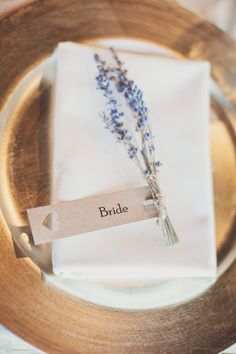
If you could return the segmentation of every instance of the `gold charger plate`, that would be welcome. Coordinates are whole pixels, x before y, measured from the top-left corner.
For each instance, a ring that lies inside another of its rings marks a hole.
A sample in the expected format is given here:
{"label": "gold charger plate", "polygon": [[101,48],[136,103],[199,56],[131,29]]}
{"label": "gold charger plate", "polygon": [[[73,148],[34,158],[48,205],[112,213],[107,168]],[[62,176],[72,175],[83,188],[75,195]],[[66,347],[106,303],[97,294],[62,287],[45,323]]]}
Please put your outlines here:
{"label": "gold charger plate", "polygon": [[[49,0],[34,2],[8,15],[0,21],[0,92],[1,126],[5,124],[3,115],[8,115],[8,120],[1,143],[1,206],[5,217],[1,219],[0,246],[0,321],[18,335],[41,349],[51,353],[166,353],[216,353],[236,341],[236,284],[234,280],[236,273],[236,263],[234,259],[235,228],[236,178],[235,149],[236,145],[234,111],[236,104],[236,46],[233,41],[211,24],[170,2],[161,0],[116,0],[84,1]],[[26,224],[25,209],[49,202],[49,163],[47,155],[47,120],[48,100],[50,87],[36,82],[27,89],[25,94],[6,113],[6,105],[20,80],[51,53],[58,42],[68,40],[83,41],[106,36],[120,36],[152,41],[173,51],[176,55],[196,59],[205,59],[211,61],[213,77],[229,102],[223,97],[212,99],[212,112],[215,117],[211,124],[211,146],[213,167],[218,259],[222,273],[215,284],[198,297],[184,303],[163,308],[146,310],[115,310],[87,303],[61,291],[42,281],[40,269],[50,272],[50,249],[44,246],[44,260],[40,249],[27,248],[20,238]],[[16,258],[12,241],[11,232],[21,251],[31,256],[35,263],[29,258]]]}

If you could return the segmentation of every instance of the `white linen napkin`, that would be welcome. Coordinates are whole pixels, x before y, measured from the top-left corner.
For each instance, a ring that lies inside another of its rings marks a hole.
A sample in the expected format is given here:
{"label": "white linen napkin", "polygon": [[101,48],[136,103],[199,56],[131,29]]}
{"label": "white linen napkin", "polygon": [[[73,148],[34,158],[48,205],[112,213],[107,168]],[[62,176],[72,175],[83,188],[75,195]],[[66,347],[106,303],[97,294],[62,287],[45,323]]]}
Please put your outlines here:
{"label": "white linen napkin", "polygon": [[[181,242],[173,248],[162,248],[158,241],[158,229],[155,219],[143,221],[54,241],[52,247],[53,272],[68,277],[107,279],[132,279],[170,277],[210,277],[216,275],[216,258],[211,170],[209,150],[209,66],[208,62],[182,61],[154,56],[120,52],[120,57],[128,69],[129,77],[134,80],[143,91],[158,149],[158,158],[163,163],[159,176],[169,216]],[[53,168],[52,175],[53,201],[64,201],[145,185],[145,181],[133,161],[129,159],[123,146],[115,141],[114,136],[104,128],[104,124],[98,114],[104,110],[104,99],[101,92],[97,91],[95,79],[97,71],[93,56],[96,51],[107,58],[108,62],[112,59],[108,51],[74,43],[60,43],[56,51],[57,63],[52,136]]]}

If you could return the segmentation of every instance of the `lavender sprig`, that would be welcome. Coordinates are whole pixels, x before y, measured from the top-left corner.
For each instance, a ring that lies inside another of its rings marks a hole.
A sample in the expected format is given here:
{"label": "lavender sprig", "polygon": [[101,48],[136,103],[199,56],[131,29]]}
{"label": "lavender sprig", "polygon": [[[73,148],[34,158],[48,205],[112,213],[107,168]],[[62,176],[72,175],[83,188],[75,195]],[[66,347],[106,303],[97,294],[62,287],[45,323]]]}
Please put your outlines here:
{"label": "lavender sprig", "polygon": [[134,82],[128,79],[127,74],[127,70],[125,69],[123,64],[118,57],[117,54],[113,48],[110,48],[111,51],[116,64],[115,70],[117,79],[116,84],[117,90],[122,93],[132,113],[134,119],[136,123],[136,131],[140,133],[141,139],[142,153],[146,163],[147,167],[149,173],[157,172],[156,169],[161,165],[160,161],[156,161],[155,154],[155,147],[152,133],[151,128],[149,123],[148,110],[143,99],[143,93]]}
{"label": "lavender sprig", "polygon": [[124,112],[120,109],[121,105],[119,104],[114,92],[115,87],[114,82],[114,70],[106,66],[106,62],[101,59],[96,53],[94,57],[97,64],[99,74],[96,78],[97,84],[97,89],[102,91],[103,95],[107,100],[106,104],[107,108],[101,115],[103,120],[105,124],[105,128],[115,135],[117,141],[123,143],[127,151],[130,158],[135,159],[142,173],[144,173],[145,170],[142,165],[142,161],[137,157],[140,153],[139,149],[131,132],[129,132],[125,125],[124,118]]}
{"label": "lavender sprig", "polygon": [[137,151],[137,148],[133,142],[133,138],[126,127],[125,127],[123,118],[125,113],[120,109],[121,105],[119,104],[117,99],[114,94],[113,82],[114,78],[113,71],[106,66],[106,62],[101,60],[101,59],[97,53],[94,57],[97,63],[99,74],[96,78],[97,84],[97,89],[103,91],[103,96],[107,98],[107,107],[106,111],[102,112],[102,118],[105,124],[106,129],[110,130],[115,136],[117,141],[123,142],[128,148],[129,154],[132,159]]}
{"label": "lavender sprig", "polygon": [[[179,242],[178,238],[167,214],[157,176],[159,171],[160,161],[156,160],[155,153],[155,148],[154,141],[148,115],[148,110],[143,99],[143,93],[134,82],[128,79],[126,70],[113,48],[110,48],[116,66],[109,67],[104,60],[102,60],[98,54],[94,55],[98,71],[98,75],[96,78],[98,90],[102,91],[103,95],[107,100],[106,104],[107,108],[101,115],[107,129],[115,135],[117,141],[123,143],[127,151],[130,158],[135,160],[140,170],[144,176],[150,188],[153,198],[153,202],[157,209],[158,218],[157,223],[161,222],[163,234],[163,240],[166,246],[170,246]],[[125,124],[125,115],[123,110],[121,110],[122,105],[118,101],[117,94],[121,94],[124,98],[130,111],[135,123],[135,130],[140,139],[140,144],[137,144],[136,140]]]}

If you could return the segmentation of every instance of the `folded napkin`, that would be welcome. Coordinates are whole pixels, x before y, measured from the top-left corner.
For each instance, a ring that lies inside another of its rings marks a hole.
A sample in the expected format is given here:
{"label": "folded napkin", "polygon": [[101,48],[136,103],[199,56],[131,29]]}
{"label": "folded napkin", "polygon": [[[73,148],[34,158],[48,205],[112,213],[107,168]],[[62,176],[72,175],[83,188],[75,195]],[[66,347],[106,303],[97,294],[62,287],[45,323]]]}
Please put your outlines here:
{"label": "folded napkin", "polygon": [[[182,61],[150,55],[120,52],[119,56],[128,69],[129,77],[134,80],[143,91],[158,149],[157,153],[162,165],[159,177],[169,216],[181,242],[173,248],[161,247],[158,241],[158,228],[154,219],[129,224],[54,241],[52,247],[52,259],[54,273],[69,277],[105,279],[138,279],[168,277],[210,277],[216,275],[216,258],[211,170],[209,150],[209,66],[208,62]],[[96,51],[110,63],[112,57],[108,51],[74,43],[60,43],[56,51],[56,81],[55,85],[52,142],[53,169],[52,174],[53,202],[69,200],[146,185],[145,181],[134,162],[128,158],[124,146],[115,142],[114,136],[104,128],[104,124],[98,114],[104,110],[104,97],[96,89],[97,70],[93,56]]]}

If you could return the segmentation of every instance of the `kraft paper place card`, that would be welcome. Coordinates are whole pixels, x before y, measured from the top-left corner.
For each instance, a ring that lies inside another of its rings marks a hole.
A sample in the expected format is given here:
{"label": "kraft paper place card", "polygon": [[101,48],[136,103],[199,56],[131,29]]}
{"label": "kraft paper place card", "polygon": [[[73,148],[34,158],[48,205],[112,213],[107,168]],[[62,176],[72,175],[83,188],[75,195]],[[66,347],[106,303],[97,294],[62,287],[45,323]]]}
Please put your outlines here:
{"label": "kraft paper place card", "polygon": [[[134,79],[143,90],[157,147],[158,159],[162,162],[159,177],[167,208],[180,242],[174,247],[163,247],[158,240],[159,231],[155,218],[146,219],[93,231],[54,241],[52,245],[52,259],[54,272],[65,277],[104,279],[129,279],[179,277],[212,277],[216,275],[216,256],[211,165],[209,146],[209,96],[210,68],[208,62],[182,61],[153,55],[119,52],[120,59],[125,62],[130,77]],[[147,186],[144,180],[134,163],[128,159],[125,149],[114,141],[114,137],[106,130],[98,113],[104,110],[104,101],[102,96],[96,89],[97,68],[93,57],[95,52],[102,53],[108,63],[111,59],[107,50],[67,42],[59,44],[55,54],[56,66],[51,136],[52,162],[52,203],[64,202]],[[102,205],[105,211],[120,208],[127,211],[126,201],[122,198],[122,205],[114,198],[114,204]],[[88,213],[92,223],[93,215]]]}

